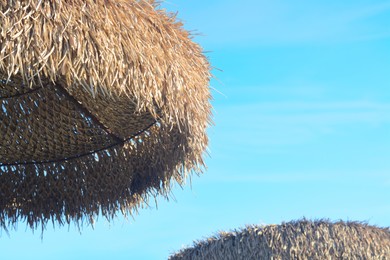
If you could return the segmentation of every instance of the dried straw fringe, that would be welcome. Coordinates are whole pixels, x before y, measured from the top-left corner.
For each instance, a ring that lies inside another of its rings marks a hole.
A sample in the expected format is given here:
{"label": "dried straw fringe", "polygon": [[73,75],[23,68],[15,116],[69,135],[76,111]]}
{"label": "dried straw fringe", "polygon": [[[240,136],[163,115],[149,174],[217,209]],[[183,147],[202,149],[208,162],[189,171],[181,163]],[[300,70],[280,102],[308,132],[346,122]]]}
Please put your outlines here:
{"label": "dried straw fringe", "polygon": [[[0,68],[1,133],[5,136],[0,143],[0,226],[5,229],[24,219],[34,229],[41,223],[43,228],[50,219],[61,224],[86,221],[91,223],[100,210],[102,215],[110,219],[119,211],[130,213],[145,203],[150,195],[155,196],[159,194],[166,196],[173,180],[181,183],[189,172],[200,173],[204,165],[202,157],[208,143],[206,128],[210,123],[210,93],[208,87],[210,76],[210,67],[199,46],[191,41],[188,34],[173,17],[155,9],[154,1],[95,1],[89,0],[21,1],[1,1]],[[28,150],[22,146],[31,143],[49,143],[50,147],[44,151],[38,149]],[[69,134],[73,132],[78,134],[75,142]],[[83,140],[80,133],[89,133]],[[28,130],[16,136],[23,128]],[[80,109],[80,104],[87,109]]]}
{"label": "dried straw fringe", "polygon": [[138,207],[147,202],[149,196],[168,195],[172,179],[180,183],[185,179],[187,173],[186,169],[193,169],[199,172],[198,165],[202,165],[202,161],[186,160],[179,164],[175,161],[179,158],[185,158],[190,145],[185,134],[179,132],[177,128],[168,131],[161,126],[155,125],[150,129],[123,146],[115,147],[84,157],[59,163],[1,167],[0,182],[0,190],[2,194],[0,201],[2,209],[0,213],[0,226],[5,229],[9,226],[17,225],[18,220],[24,220],[34,229],[40,224],[44,227],[49,220],[62,224],[86,220],[88,224],[101,212],[103,216],[110,220],[119,210],[124,214],[130,213]]}
{"label": "dried straw fringe", "polygon": [[196,260],[199,259],[220,260],[225,259],[243,260],[256,259],[384,259],[390,259],[390,230],[387,228],[380,228],[357,222],[341,222],[332,223],[328,221],[309,221],[304,219],[299,221],[261,227],[259,226],[250,226],[240,231],[224,233],[201,242],[196,243],[193,248],[187,248],[170,257],[171,260],[186,259]]}

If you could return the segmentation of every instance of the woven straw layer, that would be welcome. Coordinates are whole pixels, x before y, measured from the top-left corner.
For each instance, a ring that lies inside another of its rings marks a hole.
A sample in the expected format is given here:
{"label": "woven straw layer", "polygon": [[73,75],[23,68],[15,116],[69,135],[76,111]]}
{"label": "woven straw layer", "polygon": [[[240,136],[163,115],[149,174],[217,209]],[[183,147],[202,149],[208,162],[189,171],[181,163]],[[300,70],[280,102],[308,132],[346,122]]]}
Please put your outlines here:
{"label": "woven straw layer", "polygon": [[326,221],[317,221],[313,222],[304,220],[294,222],[284,223],[280,225],[271,225],[262,227],[258,226],[252,226],[240,231],[225,233],[219,235],[198,243],[192,248],[185,249],[175,255],[171,256],[170,260],[182,260],[186,259],[190,260],[205,259],[213,260],[232,259],[236,260],[263,259],[374,259],[390,259],[390,230],[376,227],[354,222],[341,222],[333,223]]}
{"label": "woven straw layer", "polygon": [[210,94],[208,86],[210,75],[210,67],[199,46],[191,41],[189,35],[173,17],[161,10],[157,10],[153,1],[118,0],[114,1],[72,0],[41,1],[37,0],[0,0],[0,22],[2,26],[0,36],[0,151],[0,224],[4,229],[23,218],[33,227],[39,223],[44,225],[50,219],[63,223],[85,219],[89,221],[100,212],[109,219],[119,210],[123,212],[131,211],[146,201],[149,195],[167,194],[172,178],[181,183],[189,171],[200,172],[204,165],[202,157],[208,142],[206,128],[210,122]]}

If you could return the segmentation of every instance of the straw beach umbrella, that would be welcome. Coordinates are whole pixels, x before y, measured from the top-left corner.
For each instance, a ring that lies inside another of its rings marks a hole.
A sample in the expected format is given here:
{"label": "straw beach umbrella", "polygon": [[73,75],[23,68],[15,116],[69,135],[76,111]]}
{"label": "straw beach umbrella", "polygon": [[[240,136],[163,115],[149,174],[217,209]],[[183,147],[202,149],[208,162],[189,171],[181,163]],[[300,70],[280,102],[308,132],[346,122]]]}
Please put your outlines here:
{"label": "straw beach umbrella", "polygon": [[188,173],[201,172],[204,166],[203,155],[208,142],[206,129],[210,122],[210,94],[208,86],[210,77],[210,66],[200,47],[192,41],[189,34],[173,16],[158,8],[154,1],[115,0],[0,0],[0,177],[0,226],[6,228],[23,219],[34,229],[39,223],[44,227],[48,220],[61,224],[85,220],[89,222],[100,213],[110,220],[117,212],[130,213],[153,196],[160,194],[167,195],[174,180],[181,183]]}
{"label": "straw beach umbrella", "polygon": [[185,249],[170,257],[171,260],[182,260],[189,259],[193,260],[202,259],[218,260],[223,259],[245,260],[252,259],[390,259],[390,230],[387,228],[380,228],[356,222],[345,222],[341,221],[333,223],[328,221],[315,221],[302,220],[280,224],[282,225],[254,226],[250,226],[240,231],[221,233],[219,235],[197,243],[193,247]]}

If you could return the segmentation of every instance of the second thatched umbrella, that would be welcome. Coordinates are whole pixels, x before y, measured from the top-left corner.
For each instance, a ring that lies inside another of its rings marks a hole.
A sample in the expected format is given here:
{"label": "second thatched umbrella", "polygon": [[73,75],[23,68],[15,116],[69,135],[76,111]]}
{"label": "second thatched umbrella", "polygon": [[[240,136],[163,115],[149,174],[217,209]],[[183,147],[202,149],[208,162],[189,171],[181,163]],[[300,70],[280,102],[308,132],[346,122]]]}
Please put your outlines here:
{"label": "second thatched umbrella", "polygon": [[191,41],[190,36],[172,16],[156,8],[153,1],[118,0],[114,1],[94,0],[15,0],[1,0],[0,71],[0,226],[6,228],[20,220],[26,220],[32,228],[40,223],[44,225],[50,219],[61,224],[84,219],[90,221],[99,213],[110,219],[119,211],[126,212],[134,209],[148,199],[149,195],[166,194],[173,180],[181,183],[188,172],[201,172],[203,165],[203,154],[208,143],[206,128],[210,122],[210,94],[208,86],[210,77],[210,66],[200,47]]}
{"label": "second thatched umbrella", "polygon": [[199,260],[203,259],[216,260],[225,260],[280,259],[390,259],[390,232],[389,228],[380,228],[357,222],[345,222],[341,221],[334,223],[327,221],[309,221],[304,219],[290,222],[279,225],[257,226],[250,226],[240,231],[228,232],[221,232],[219,235],[197,243],[192,247],[184,249],[169,258],[171,260]]}

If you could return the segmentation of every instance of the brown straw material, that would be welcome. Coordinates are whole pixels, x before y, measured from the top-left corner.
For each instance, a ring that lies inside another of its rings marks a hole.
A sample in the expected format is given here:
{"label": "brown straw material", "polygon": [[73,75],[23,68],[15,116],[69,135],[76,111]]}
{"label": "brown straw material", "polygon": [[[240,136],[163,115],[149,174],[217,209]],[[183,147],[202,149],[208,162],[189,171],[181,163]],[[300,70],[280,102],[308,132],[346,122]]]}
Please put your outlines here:
{"label": "brown straw material", "polygon": [[62,224],[72,222],[80,223],[85,219],[88,224],[100,213],[110,219],[118,212],[129,213],[145,203],[150,196],[167,195],[173,179],[181,184],[189,172],[200,173],[204,166],[203,155],[208,143],[206,129],[210,122],[211,109],[209,88],[210,66],[200,47],[190,39],[190,35],[175,21],[175,17],[158,8],[154,1],[117,0],[0,0],[0,181],[0,227],[7,229],[23,219],[33,228],[40,224],[44,227],[48,220]]}
{"label": "brown straw material", "polygon": [[342,221],[334,223],[327,221],[309,221],[304,219],[279,225],[257,226],[250,226],[242,230],[220,234],[216,236],[195,244],[194,247],[185,249],[170,257],[170,260],[195,260],[199,259],[218,260],[226,260],[275,259],[275,260],[288,259],[390,259],[390,232],[389,228],[380,228],[357,222],[344,222]]}

